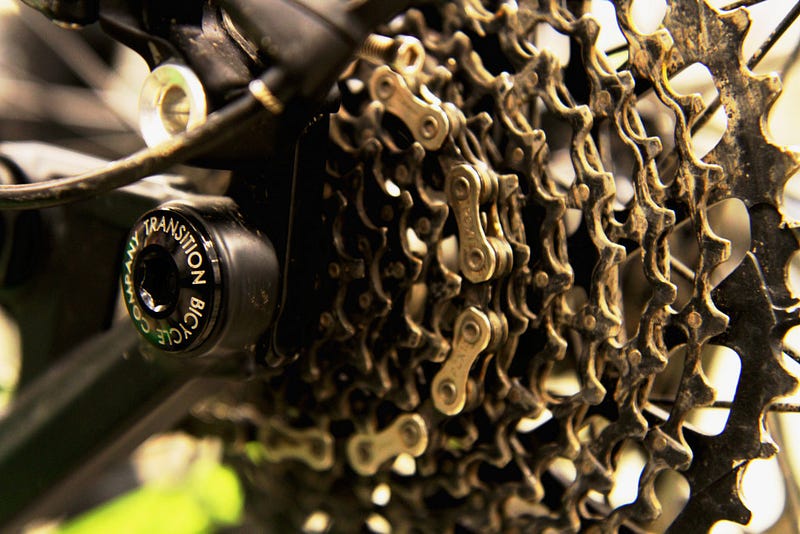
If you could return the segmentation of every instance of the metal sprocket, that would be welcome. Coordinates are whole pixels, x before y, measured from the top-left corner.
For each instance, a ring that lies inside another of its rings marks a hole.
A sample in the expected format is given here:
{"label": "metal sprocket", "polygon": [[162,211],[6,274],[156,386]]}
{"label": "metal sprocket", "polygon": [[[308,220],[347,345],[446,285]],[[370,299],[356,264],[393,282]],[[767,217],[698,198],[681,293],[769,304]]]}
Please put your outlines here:
{"label": "metal sprocket", "polygon": [[[281,372],[268,379],[259,395],[225,414],[258,430],[245,447],[255,510],[271,524],[307,525],[312,513],[321,511],[334,531],[353,531],[385,521],[396,531],[504,531],[661,529],[659,481],[666,470],[683,473],[691,494],[671,528],[705,531],[721,518],[745,523],[751,514],[741,501],[740,475],[748,461],[777,452],[765,428],[765,413],[774,399],[791,391],[797,382],[782,365],[782,337],[798,320],[798,301],[787,286],[787,266],[799,243],[782,212],[783,187],[800,163],[800,155],[770,141],[761,127],[781,88],[777,77],[753,75],[740,50],[750,22],[745,8],[721,12],[698,0],[672,0],[659,30],[642,34],[633,23],[630,0],[614,2],[618,23],[627,43],[628,62],[616,70],[596,43],[600,26],[584,2],[463,0],[422,6],[393,21],[341,78],[342,106],[331,122],[332,154],[322,202],[331,254],[317,293],[329,305],[319,318],[318,335],[294,356],[270,361]],[[691,411],[716,400],[704,373],[701,356],[716,346],[732,348],[741,362],[741,375],[723,432],[707,436],[685,423]],[[716,147],[700,159],[693,148],[692,129],[709,111],[698,94],[677,94],[669,79],[695,62],[707,66],[727,116],[727,129]],[[715,269],[730,256],[730,242],[716,234],[710,223],[715,204],[734,197],[743,203],[749,217],[750,244],[740,264],[723,280],[715,279]],[[639,449],[644,464],[635,501],[615,507],[609,499],[621,449]],[[651,90],[675,121],[673,131],[655,129],[636,103]],[[570,38],[570,61],[561,61],[536,34],[545,27]],[[665,412],[654,404],[679,352],[685,355]],[[686,235],[698,252],[690,267],[687,298],[679,298],[677,278],[688,275],[680,260]],[[641,262],[641,277],[628,280],[632,261]],[[667,151],[659,137],[674,137]]]}

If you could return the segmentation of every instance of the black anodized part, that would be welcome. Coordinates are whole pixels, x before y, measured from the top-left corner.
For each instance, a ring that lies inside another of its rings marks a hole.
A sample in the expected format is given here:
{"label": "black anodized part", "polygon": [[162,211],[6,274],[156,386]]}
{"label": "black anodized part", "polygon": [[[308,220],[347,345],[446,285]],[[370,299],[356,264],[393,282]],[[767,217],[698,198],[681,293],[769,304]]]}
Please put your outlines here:
{"label": "black anodized part", "polygon": [[137,329],[144,338],[160,349],[169,352],[184,352],[199,347],[213,330],[219,309],[221,273],[219,257],[212,240],[199,221],[172,207],[161,207],[143,216],[134,227],[127,242],[122,277],[124,301]]}

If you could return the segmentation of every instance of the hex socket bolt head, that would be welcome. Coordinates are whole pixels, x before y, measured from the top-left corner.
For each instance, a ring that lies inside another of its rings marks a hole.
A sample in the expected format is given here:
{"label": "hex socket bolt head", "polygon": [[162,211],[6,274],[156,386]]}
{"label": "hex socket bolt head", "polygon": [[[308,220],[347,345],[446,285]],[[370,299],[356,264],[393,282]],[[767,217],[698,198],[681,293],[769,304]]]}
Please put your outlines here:
{"label": "hex socket bolt head", "polygon": [[143,338],[153,346],[167,352],[194,356],[214,352],[218,354],[252,349],[271,324],[278,295],[279,266],[273,246],[263,233],[247,224],[233,201],[222,196],[190,202],[164,204],[142,216],[131,230],[125,248],[121,276],[123,299],[133,323]]}

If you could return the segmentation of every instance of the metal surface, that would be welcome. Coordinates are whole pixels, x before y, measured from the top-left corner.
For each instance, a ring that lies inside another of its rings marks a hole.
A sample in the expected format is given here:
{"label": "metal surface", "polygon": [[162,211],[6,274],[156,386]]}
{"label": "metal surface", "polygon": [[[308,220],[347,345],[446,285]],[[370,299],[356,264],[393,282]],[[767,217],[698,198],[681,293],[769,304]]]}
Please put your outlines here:
{"label": "metal surface", "polygon": [[371,430],[351,436],[347,443],[346,449],[349,462],[353,469],[362,476],[374,475],[383,464],[401,454],[407,454],[413,457],[418,457],[424,452],[428,444],[427,430],[424,419],[419,414],[403,414],[396,419],[386,428],[379,432]]}
{"label": "metal surface", "polygon": [[[748,461],[776,454],[765,416],[772,402],[798,384],[782,364],[783,335],[800,321],[798,303],[787,283],[787,266],[800,244],[782,206],[784,185],[800,166],[800,154],[769,141],[762,126],[780,91],[779,79],[750,72],[799,13],[796,7],[749,60],[740,55],[749,22],[746,8],[717,11],[701,0],[673,0],[656,32],[643,34],[633,21],[632,0],[613,3],[629,59],[617,70],[596,44],[600,28],[583,0],[457,1],[428,3],[395,19],[370,40],[340,79],[341,107],[331,118],[328,150],[298,151],[295,184],[270,184],[268,178],[237,181],[229,193],[239,202],[250,200],[248,215],[270,219],[273,207],[263,204],[267,192],[286,194],[291,232],[284,243],[286,274],[281,314],[271,347],[251,373],[248,392],[201,416],[237,429],[227,452],[245,476],[252,513],[277,531],[298,530],[319,512],[333,531],[356,532],[379,519],[396,531],[561,532],[664,529],[658,515],[670,507],[672,531],[705,532],[721,519],[746,522],[750,515],[741,498],[741,478]],[[275,114],[318,98],[368,28],[392,15],[404,2],[259,1],[224,0],[229,25],[247,57],[268,56],[279,68],[249,86],[252,97]],[[751,240],[726,277],[719,274],[733,247],[714,227],[716,206],[732,198],[742,202]],[[724,346],[736,353],[742,370],[733,399],[719,403],[704,370],[703,353],[712,346]],[[180,147],[190,134],[159,159],[147,152],[103,175],[96,192],[196,152]],[[708,68],[719,97],[706,106],[699,95],[677,93],[670,80],[696,62]],[[624,505],[611,501],[624,451],[632,446],[644,458],[634,500]],[[728,123],[719,143],[700,158],[692,137],[719,105],[724,107]],[[690,414],[705,405],[729,412],[721,433],[703,433],[689,424]],[[637,104],[652,93],[675,125],[659,128]],[[539,35],[543,29],[569,38],[569,59],[556,55]],[[689,494],[664,492],[660,481],[667,472],[682,473]],[[50,202],[76,181],[34,191],[27,200]],[[316,181],[315,165],[324,161],[327,174]]]}
{"label": "metal surface", "polygon": [[251,353],[271,325],[279,287],[279,269],[274,247],[266,235],[245,220],[239,207],[228,197],[198,196],[185,201],[167,203],[142,215],[133,227],[126,242],[121,281],[125,306],[136,328],[144,339],[160,351],[186,355],[213,355],[220,358],[236,353]]}
{"label": "metal surface", "polygon": [[[268,524],[299,527],[316,512],[324,513],[335,531],[356,531],[378,513],[397,531],[512,531],[661,530],[661,507],[673,509],[672,530],[704,532],[721,518],[746,523],[750,513],[741,501],[740,476],[748,461],[776,453],[763,418],[771,403],[797,384],[780,361],[783,335],[798,322],[797,301],[788,289],[785,269],[799,242],[781,213],[783,185],[798,167],[798,154],[768,141],[761,126],[780,89],[775,77],[753,75],[740,51],[747,28],[747,11],[719,12],[696,0],[672,1],[658,32],[641,34],[632,22],[631,1],[614,3],[629,59],[618,72],[595,45],[599,28],[584,2],[481,2],[465,0],[411,10],[389,27],[403,39],[419,39],[426,55],[415,73],[393,65],[387,30],[371,44],[386,53],[367,52],[347,70],[341,84],[343,106],[331,122],[332,152],[322,196],[322,221],[333,248],[326,273],[316,280],[317,302],[331,303],[319,313],[316,335],[292,353],[269,355],[273,367],[253,405],[262,415],[297,431],[321,433],[335,442],[335,463],[325,468],[292,462],[240,463],[254,485],[253,506]],[[699,96],[678,94],[669,80],[696,61],[708,66],[728,117],[726,133],[706,157],[697,158],[691,133],[706,108]],[[751,238],[742,262],[723,280],[712,275],[733,246],[713,230],[715,204],[733,197],[745,203]],[[741,360],[741,377],[733,401],[718,404],[700,358],[711,344],[732,348]],[[405,416],[425,421],[425,451],[402,459],[399,439],[358,448],[359,440]],[[641,449],[644,461],[634,502],[615,506],[609,497],[616,483],[622,449]],[[728,421],[720,435],[704,435],[686,422],[691,411],[707,404],[729,408]],[[675,129],[648,131],[636,101],[651,91],[674,118]],[[535,34],[542,24],[571,39],[570,60],[565,64]],[[689,486],[688,495],[663,490],[659,482],[666,471],[681,472]],[[371,490],[384,483],[392,497],[376,505]],[[618,188],[632,189],[632,199],[614,204]],[[666,367],[681,345],[686,353],[684,363]],[[659,136],[675,136],[668,156]],[[424,116],[435,116],[437,128],[423,129]],[[566,152],[569,171],[553,161]],[[291,502],[270,498],[278,492],[293,495]],[[635,262],[641,263],[641,275],[629,280]],[[698,253],[686,261],[686,242]]]}
{"label": "metal surface", "polygon": [[208,111],[205,92],[201,81],[191,69],[183,65],[165,63],[153,70],[146,78],[141,89],[139,104],[140,120],[140,129],[143,137],[148,146],[155,146],[183,132],[196,127],[206,121]]}

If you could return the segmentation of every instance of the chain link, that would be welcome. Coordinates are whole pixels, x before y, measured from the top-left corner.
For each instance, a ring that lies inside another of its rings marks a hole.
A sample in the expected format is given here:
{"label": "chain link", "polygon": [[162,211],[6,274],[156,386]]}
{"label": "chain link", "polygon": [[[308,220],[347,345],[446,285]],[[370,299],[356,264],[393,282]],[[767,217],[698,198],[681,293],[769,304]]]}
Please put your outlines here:
{"label": "chain link", "polygon": [[[744,8],[722,13],[697,0],[674,0],[657,32],[641,34],[632,21],[630,0],[615,1],[618,24],[628,43],[628,70],[615,70],[597,44],[599,24],[579,3],[459,0],[409,11],[379,36],[342,77],[342,108],[333,117],[323,215],[334,250],[318,295],[331,306],[319,316],[318,336],[265,385],[249,424],[261,429],[243,466],[259,495],[257,513],[299,529],[311,512],[324,511],[335,531],[356,531],[377,512],[397,531],[449,532],[456,525],[476,531],[616,531],[620,526],[653,529],[661,510],[657,483],[663,471],[680,471],[689,483],[691,496],[671,528],[701,532],[722,518],[746,523],[750,513],[740,500],[739,473],[749,460],[776,453],[764,427],[764,414],[772,400],[791,391],[796,383],[781,363],[782,336],[798,322],[797,301],[787,286],[785,269],[798,244],[781,211],[783,185],[798,167],[798,154],[769,142],[761,126],[781,87],[776,77],[753,75],[739,53],[750,20]],[[690,411],[713,402],[716,396],[703,371],[701,356],[711,343],[732,348],[741,360],[741,377],[725,429],[717,436],[702,435],[685,423]],[[696,157],[690,130],[705,108],[699,95],[678,95],[668,79],[697,61],[709,68],[728,118],[726,135],[705,158]],[[712,272],[730,256],[730,243],[715,233],[709,221],[713,204],[732,197],[743,201],[750,218],[751,244],[741,264],[721,283],[712,283]],[[673,166],[664,171],[661,138],[647,131],[636,93],[649,86],[674,117]],[[634,443],[645,457],[635,501],[615,508],[607,498],[614,485],[620,449]],[[699,250],[691,274],[691,296],[679,306],[676,278],[682,274],[672,239],[682,227]],[[680,345],[686,353],[669,413],[647,401]],[[543,24],[570,38],[572,59],[566,65],[535,36]],[[641,286],[631,289],[625,277],[632,259],[641,258]],[[392,496],[375,505],[373,490],[385,484]],[[633,198],[619,208],[618,189],[627,185]]]}

